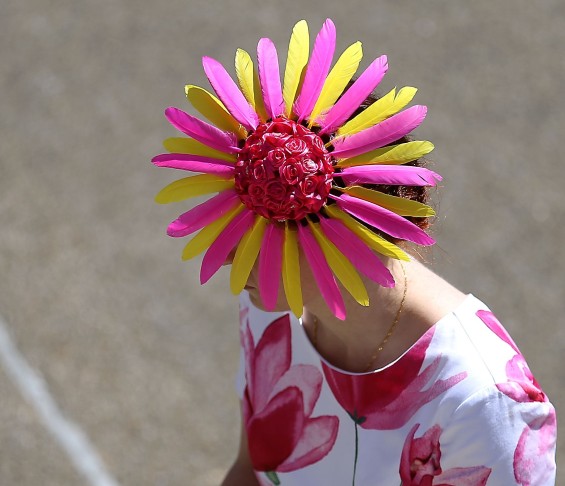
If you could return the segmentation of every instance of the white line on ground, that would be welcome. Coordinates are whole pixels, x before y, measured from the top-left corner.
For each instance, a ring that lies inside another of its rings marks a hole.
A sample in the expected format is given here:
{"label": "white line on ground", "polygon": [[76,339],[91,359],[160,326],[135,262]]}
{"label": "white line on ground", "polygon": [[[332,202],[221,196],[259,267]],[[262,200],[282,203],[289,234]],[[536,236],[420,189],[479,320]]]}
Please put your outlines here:
{"label": "white line on ground", "polygon": [[76,470],[93,486],[119,486],[117,481],[108,472],[101,458],[87,436],[79,426],[64,416],[49,391],[45,382],[39,373],[30,366],[23,355],[18,351],[9,334],[5,320],[0,315],[0,358],[8,375],[30,405],[34,407],[45,426],[69,457]]}

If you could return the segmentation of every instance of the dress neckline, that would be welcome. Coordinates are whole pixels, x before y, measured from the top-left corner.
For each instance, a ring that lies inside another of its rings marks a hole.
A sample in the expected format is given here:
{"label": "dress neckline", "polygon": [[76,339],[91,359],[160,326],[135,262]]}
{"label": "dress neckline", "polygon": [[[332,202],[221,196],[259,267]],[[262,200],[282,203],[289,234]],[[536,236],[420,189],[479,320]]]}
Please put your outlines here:
{"label": "dress neckline", "polygon": [[340,373],[355,376],[360,376],[369,375],[381,372],[393,366],[402,360],[419,344],[424,340],[428,338],[430,334],[435,334],[439,329],[448,324],[451,319],[456,318],[458,314],[462,314],[469,308],[474,308],[478,300],[473,294],[469,293],[465,297],[463,301],[452,310],[447,313],[431,326],[408,348],[397,358],[386,365],[371,371],[363,372],[354,372],[342,369],[336,366],[324,358],[313,345],[303,325],[302,318],[297,319],[304,338],[312,352],[316,355],[321,362],[333,370]]}

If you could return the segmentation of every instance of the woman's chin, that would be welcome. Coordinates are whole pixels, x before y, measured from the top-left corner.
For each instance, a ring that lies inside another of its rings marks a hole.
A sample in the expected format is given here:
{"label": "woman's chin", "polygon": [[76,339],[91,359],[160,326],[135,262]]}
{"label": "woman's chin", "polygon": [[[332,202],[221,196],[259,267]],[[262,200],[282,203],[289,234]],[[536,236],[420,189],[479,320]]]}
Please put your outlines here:
{"label": "woman's chin", "polygon": [[244,289],[248,292],[250,300],[254,306],[264,310],[262,302],[257,288],[249,286],[246,285]]}

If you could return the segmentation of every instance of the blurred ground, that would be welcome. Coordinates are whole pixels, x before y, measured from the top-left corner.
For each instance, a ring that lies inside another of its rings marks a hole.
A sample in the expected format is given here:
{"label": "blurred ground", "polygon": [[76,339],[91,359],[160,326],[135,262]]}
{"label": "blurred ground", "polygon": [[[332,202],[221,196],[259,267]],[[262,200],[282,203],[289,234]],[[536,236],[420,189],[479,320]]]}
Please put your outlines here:
{"label": "blurred ground", "polygon": [[[436,232],[440,244],[431,256],[436,270],[464,290],[485,300],[509,328],[558,411],[565,403],[565,371],[562,365],[565,331],[563,327],[565,250],[562,143],[565,126],[565,56],[565,3],[559,0],[396,1],[292,2],[242,0],[238,2],[98,0],[3,0],[0,12],[0,312],[20,352],[42,376],[63,414],[81,427],[113,477],[122,485],[218,485],[235,452],[239,423],[233,380],[238,358],[236,301],[229,293],[224,272],[202,289],[198,283],[198,265],[179,262],[183,243],[165,237],[165,225],[188,206],[162,207],[152,203],[154,193],[177,175],[150,166],[149,158],[161,151],[160,140],[175,133],[161,114],[167,105],[187,108],[182,87],[188,83],[206,86],[199,58],[207,54],[231,66],[236,46],[253,52],[260,36],[274,39],[283,63],[293,22],[306,17],[315,33],[326,16],[336,22],[340,49],[361,38],[365,54],[362,69],[379,54],[388,54],[390,69],[381,89],[405,85],[419,86],[417,102],[429,105],[430,114],[418,133],[436,144],[435,167],[445,177]],[[59,486],[87,484],[6,374],[0,368],[0,485]],[[559,454],[565,453],[565,437],[560,435]]]}

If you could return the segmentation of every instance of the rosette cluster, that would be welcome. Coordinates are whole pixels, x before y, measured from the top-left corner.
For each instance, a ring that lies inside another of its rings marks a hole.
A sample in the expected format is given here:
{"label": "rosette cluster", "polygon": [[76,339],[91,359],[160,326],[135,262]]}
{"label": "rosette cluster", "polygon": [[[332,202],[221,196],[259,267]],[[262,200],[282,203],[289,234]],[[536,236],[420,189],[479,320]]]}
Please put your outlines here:
{"label": "rosette cluster", "polygon": [[331,189],[334,171],[330,155],[320,137],[307,128],[293,121],[280,116],[267,123],[262,123],[247,139],[242,149],[238,154],[238,160],[235,167],[235,189],[246,206],[260,215],[272,221],[299,220],[305,218],[307,214],[319,212],[326,201]]}
{"label": "rosette cluster", "polygon": [[376,254],[408,261],[405,251],[375,233],[374,228],[397,239],[430,246],[434,240],[405,217],[427,217],[435,215],[430,206],[375,190],[379,185],[424,186],[436,184],[442,177],[426,168],[405,165],[432,151],[433,145],[426,141],[400,141],[424,120],[427,107],[418,105],[405,109],[415,95],[416,88],[394,89],[359,113],[355,113],[380,82],[389,68],[386,56],[380,56],[349,86],[363,55],[360,41],[347,48],[332,67],[337,35],[332,21],[328,18],[317,35],[311,53],[308,26],[304,19],[296,24],[291,35],[282,85],[277,52],[271,39],[260,39],[257,50],[257,67],[247,52],[237,49],[235,63],[236,82],[218,61],[204,56],[203,68],[217,96],[202,88],[188,84],[185,89],[189,102],[208,122],[170,106],[164,113],[171,124],[188,137],[169,138],[163,143],[168,152],[152,158],[154,165],[201,173],[175,181],[159,192],[155,201],[165,204],[207,194],[218,194],[180,215],[167,228],[168,235],[179,238],[197,232],[183,250],[183,260],[204,253],[200,275],[201,283],[208,282],[235,249],[230,278],[231,290],[237,294],[244,288],[258,260],[258,289],[266,310],[276,306],[281,274],[288,305],[300,317],[303,306],[300,275],[300,253],[304,255],[325,301],[338,318],[345,319],[346,311],[338,281],[362,306],[370,303],[360,273],[383,286],[394,286],[394,278]]}

